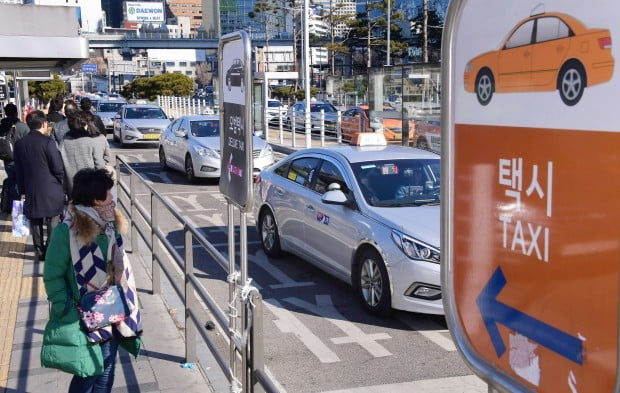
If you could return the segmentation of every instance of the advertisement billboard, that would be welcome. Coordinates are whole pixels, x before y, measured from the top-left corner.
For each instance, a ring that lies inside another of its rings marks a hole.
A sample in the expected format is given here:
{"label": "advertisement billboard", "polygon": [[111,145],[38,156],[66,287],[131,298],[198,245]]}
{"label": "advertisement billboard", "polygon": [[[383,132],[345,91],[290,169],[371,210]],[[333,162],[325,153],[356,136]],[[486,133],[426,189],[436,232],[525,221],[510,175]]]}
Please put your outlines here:
{"label": "advertisement billboard", "polygon": [[616,27],[620,4],[614,1],[568,2],[562,0],[505,2],[490,0],[455,0],[450,6],[442,65],[447,93],[443,98],[442,176],[443,214],[442,266],[445,310],[451,333],[469,365],[499,391],[572,392],[618,392],[620,260],[620,131],[616,102],[620,81],[616,65],[619,55],[620,30]]}
{"label": "advertisement billboard", "polygon": [[164,22],[165,18],[164,6],[162,2],[129,2],[125,2],[125,20],[129,22]]}

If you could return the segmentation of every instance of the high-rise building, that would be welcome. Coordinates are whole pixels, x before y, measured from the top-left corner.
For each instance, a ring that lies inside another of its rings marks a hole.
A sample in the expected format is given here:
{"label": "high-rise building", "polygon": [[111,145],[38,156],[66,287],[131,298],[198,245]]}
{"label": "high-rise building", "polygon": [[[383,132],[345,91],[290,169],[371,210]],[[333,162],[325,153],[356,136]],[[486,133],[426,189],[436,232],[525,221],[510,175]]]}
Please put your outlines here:
{"label": "high-rise building", "polygon": [[193,33],[202,25],[203,4],[203,0],[167,0],[168,18],[174,18],[187,17],[190,21],[190,28]]}
{"label": "high-rise building", "polygon": [[118,0],[101,0],[101,5],[103,10],[105,14],[105,23],[107,27],[120,28],[121,26],[123,15],[123,2]]}
{"label": "high-rise building", "polygon": [[[265,39],[267,32],[270,38],[280,34],[286,30],[285,13],[278,10],[274,12],[274,23],[264,23],[258,19],[253,19],[249,15],[255,8],[256,0],[203,0],[203,26],[207,32],[226,34],[234,31],[243,30],[247,31],[253,38],[260,39]],[[287,7],[286,1],[282,0],[282,8]]]}
{"label": "high-rise building", "polygon": [[[314,5],[323,9],[322,15],[325,22],[328,23],[327,21],[329,12],[333,12],[333,16],[348,16],[352,21],[356,16],[356,0],[315,0]],[[350,29],[346,23],[347,22],[340,22],[334,28],[334,32],[336,36],[345,36]]]}

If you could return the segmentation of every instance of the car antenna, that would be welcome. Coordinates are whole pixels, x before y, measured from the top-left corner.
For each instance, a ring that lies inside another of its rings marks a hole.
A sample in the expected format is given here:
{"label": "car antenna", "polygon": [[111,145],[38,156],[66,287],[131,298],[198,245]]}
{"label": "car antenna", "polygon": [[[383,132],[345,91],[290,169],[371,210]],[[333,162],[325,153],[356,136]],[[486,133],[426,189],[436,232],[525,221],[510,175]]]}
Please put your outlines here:
{"label": "car antenna", "polygon": [[530,16],[540,15],[541,14],[545,13],[545,8],[544,3],[541,2],[533,8],[530,14]]}

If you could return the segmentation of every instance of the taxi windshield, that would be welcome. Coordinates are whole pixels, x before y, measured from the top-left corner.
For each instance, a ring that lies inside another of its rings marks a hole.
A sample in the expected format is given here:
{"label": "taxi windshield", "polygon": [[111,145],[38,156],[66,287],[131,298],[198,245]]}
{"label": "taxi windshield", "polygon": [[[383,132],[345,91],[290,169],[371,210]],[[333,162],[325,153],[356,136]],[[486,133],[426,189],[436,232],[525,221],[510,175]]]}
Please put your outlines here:
{"label": "taxi windshield", "polygon": [[395,160],[369,161],[352,164],[352,168],[365,200],[370,206],[383,207],[395,207],[416,206],[439,203],[440,185],[440,159],[401,159]]}

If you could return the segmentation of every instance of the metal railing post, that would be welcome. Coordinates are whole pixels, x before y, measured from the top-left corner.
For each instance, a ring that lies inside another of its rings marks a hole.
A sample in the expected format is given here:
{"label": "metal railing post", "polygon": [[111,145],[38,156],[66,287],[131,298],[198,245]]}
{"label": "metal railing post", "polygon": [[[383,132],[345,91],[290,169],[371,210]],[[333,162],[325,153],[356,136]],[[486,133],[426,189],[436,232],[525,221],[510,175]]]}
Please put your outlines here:
{"label": "metal railing post", "polygon": [[234,337],[237,330],[236,286],[237,284],[236,274],[235,253],[235,237],[234,214],[234,207],[232,203],[228,201],[228,216],[227,220],[228,230],[228,256],[229,264],[228,268],[229,300],[228,308],[229,316],[229,332],[228,330],[230,344],[229,351],[230,358],[229,359],[230,374],[236,379],[237,373],[237,348]]}
{"label": "metal railing post", "polygon": [[320,146],[323,147],[325,146],[325,114],[324,109],[321,109],[320,112]]}
{"label": "metal railing post", "polygon": [[264,344],[263,337],[264,333],[263,328],[263,313],[262,296],[257,292],[252,293],[252,313],[251,318],[252,324],[250,340],[251,351],[250,354],[251,380],[251,391],[254,393],[263,393],[264,390],[256,378],[256,370],[264,371]]}
{"label": "metal railing post", "polygon": [[283,115],[281,112],[279,115],[279,143],[282,144],[283,144]]}
{"label": "metal railing post", "polygon": [[291,125],[291,129],[292,147],[295,148],[296,146],[296,140],[295,135],[296,137],[296,119],[295,112],[292,112]]}
{"label": "metal railing post", "polygon": [[154,193],[151,192],[151,247],[152,245],[151,254],[152,288],[152,294],[161,294],[161,268],[156,257],[160,249],[160,242],[156,234],[159,229],[159,210],[158,201]]}
{"label": "metal railing post", "polygon": [[342,144],[342,115],[340,110],[338,110],[337,113],[337,122],[336,126],[337,138],[337,142],[338,144]]}
{"label": "metal railing post", "polygon": [[196,350],[196,340],[197,330],[191,319],[191,310],[195,309],[197,302],[193,287],[189,278],[193,275],[194,266],[193,261],[193,236],[186,223],[184,226],[185,252],[184,270],[185,288],[185,347],[186,363],[193,363],[197,361]]}
{"label": "metal railing post", "polygon": [[[247,212],[241,212],[239,229],[240,235],[240,283],[244,288],[248,286],[248,259],[247,218]],[[242,349],[242,367],[243,373],[242,380],[243,392],[249,392],[250,381],[248,377],[248,354],[249,344],[246,339]],[[247,303],[241,305],[241,332],[245,332],[248,327],[248,318],[249,298]]]}
{"label": "metal railing post", "polygon": [[131,237],[131,253],[138,253],[138,234],[135,219],[137,217],[136,198],[136,185],[135,176],[132,172],[130,175],[130,207]]}

